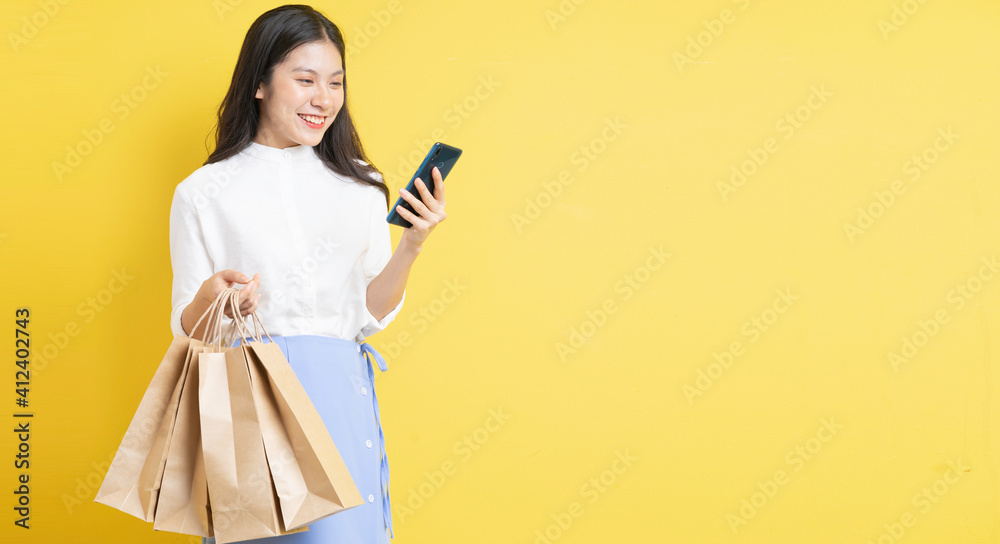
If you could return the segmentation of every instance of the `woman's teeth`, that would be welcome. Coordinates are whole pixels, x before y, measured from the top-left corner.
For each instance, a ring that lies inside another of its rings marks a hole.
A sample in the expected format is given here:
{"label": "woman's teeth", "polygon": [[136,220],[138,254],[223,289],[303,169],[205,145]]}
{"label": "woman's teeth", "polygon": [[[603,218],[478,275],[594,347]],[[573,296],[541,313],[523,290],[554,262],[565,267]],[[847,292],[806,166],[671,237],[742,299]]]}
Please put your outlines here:
{"label": "woman's teeth", "polygon": [[319,125],[323,124],[325,118],[316,116],[309,115],[297,114],[302,118],[307,121],[313,124]]}

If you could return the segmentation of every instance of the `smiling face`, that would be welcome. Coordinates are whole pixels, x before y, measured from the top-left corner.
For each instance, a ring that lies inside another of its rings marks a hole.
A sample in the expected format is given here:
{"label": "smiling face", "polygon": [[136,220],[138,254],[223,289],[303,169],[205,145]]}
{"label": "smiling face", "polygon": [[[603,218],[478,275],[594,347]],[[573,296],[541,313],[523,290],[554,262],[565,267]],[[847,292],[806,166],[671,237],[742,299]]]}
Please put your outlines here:
{"label": "smiling face", "polygon": [[294,49],[275,67],[269,84],[261,83],[255,95],[260,101],[260,121],[254,141],[260,144],[281,149],[297,145],[317,146],[344,103],[344,72],[341,54],[332,42],[326,40],[302,44]]}

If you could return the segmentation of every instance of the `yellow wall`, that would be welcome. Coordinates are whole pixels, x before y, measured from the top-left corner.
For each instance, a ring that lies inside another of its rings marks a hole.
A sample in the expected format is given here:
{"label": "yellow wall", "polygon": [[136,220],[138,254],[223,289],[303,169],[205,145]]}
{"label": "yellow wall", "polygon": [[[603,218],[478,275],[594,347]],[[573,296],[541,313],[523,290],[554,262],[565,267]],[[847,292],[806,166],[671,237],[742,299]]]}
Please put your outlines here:
{"label": "yellow wall", "polygon": [[[368,150],[397,190],[431,141],[441,140],[466,150],[448,182],[448,221],[435,232],[411,277],[405,309],[373,342],[391,362],[377,381],[390,459],[396,542],[511,542],[1000,543],[1000,373],[997,368],[1000,171],[997,166],[1000,8],[993,0],[702,1],[622,2],[569,0],[497,2],[376,0],[316,4],[348,32],[351,99]],[[189,542],[90,500],[170,337],[168,214],[173,187],[203,162],[214,110],[226,89],[241,41],[251,22],[277,2],[158,2],[19,0],[2,4],[3,123],[0,240],[4,341],[3,428],[14,426],[13,311],[28,306],[35,355],[31,377],[31,530],[13,527],[16,434],[2,432],[2,542]],[[103,134],[79,163],[57,174],[52,163],[67,163],[67,147],[83,149]]]}

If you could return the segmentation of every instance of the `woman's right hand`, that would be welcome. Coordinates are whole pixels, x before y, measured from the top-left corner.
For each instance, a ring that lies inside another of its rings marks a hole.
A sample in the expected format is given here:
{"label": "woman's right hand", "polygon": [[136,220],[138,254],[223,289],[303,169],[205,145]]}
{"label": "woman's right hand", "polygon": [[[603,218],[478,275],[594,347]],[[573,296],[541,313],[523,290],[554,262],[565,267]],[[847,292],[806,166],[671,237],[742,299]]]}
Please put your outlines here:
{"label": "woman's right hand", "polygon": [[[213,275],[203,282],[198,294],[203,300],[207,300],[209,305],[213,302],[224,289],[229,288],[238,283],[245,284],[240,290],[239,297],[239,310],[241,315],[248,316],[254,313],[258,307],[260,299],[259,289],[261,284],[260,273],[255,274],[252,279],[245,274],[228,268]],[[227,303],[224,313],[228,318],[233,319],[232,305]]]}

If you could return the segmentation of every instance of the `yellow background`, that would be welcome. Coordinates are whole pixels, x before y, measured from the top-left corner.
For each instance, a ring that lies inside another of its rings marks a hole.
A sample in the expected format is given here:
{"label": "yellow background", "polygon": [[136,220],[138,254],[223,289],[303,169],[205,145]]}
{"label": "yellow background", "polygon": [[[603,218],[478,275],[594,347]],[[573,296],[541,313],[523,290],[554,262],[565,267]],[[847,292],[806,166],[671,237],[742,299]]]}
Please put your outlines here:
{"label": "yellow background", "polygon": [[[1000,5],[990,0],[703,1],[627,2],[565,0],[497,2],[377,0],[314,4],[347,32],[350,101],[367,148],[395,192],[434,138],[466,151],[447,182],[448,220],[434,233],[413,272],[403,313],[371,342],[390,359],[390,371],[377,379],[390,463],[396,542],[512,542],[1000,543],[1000,372],[996,372],[1000,282],[983,263],[1000,255],[998,148]],[[273,2],[18,1],[2,4],[3,109],[0,250],[4,338],[3,429],[14,426],[14,309],[29,307],[34,351],[57,356],[32,362],[31,530],[13,527],[15,434],[1,433],[2,542],[190,542],[90,500],[170,337],[168,214],[174,186],[204,162],[216,106],[225,93],[245,31]],[[107,118],[114,128],[61,180],[52,168]],[[725,200],[719,188],[729,177],[767,143],[766,162]],[[863,233],[849,237],[844,224],[857,224],[860,207],[878,215]],[[905,337],[923,344],[914,357],[891,364]],[[739,354],[727,369],[712,362],[737,341]],[[152,88],[135,91],[156,67],[167,74]],[[122,270],[133,278],[116,294],[108,284]],[[121,94],[137,92],[143,101],[122,110]],[[923,155],[927,169],[914,176],[912,157]],[[978,291],[959,306],[959,285]],[[88,297],[106,302],[87,313]],[[790,131],[787,115],[806,120]],[[662,248],[665,263],[647,259]]]}

